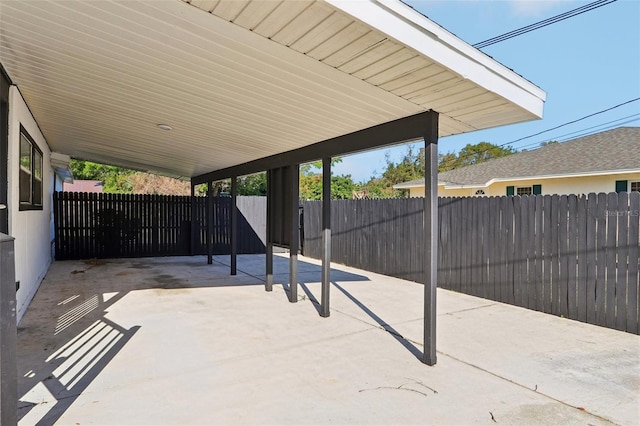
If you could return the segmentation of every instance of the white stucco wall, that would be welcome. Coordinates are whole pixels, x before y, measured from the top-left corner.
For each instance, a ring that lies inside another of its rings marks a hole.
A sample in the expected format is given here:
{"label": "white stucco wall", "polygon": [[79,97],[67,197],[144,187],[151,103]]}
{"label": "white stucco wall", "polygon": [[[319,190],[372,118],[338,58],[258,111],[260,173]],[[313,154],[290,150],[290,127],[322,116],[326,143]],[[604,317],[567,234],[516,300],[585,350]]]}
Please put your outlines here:
{"label": "white stucco wall", "polygon": [[[20,282],[20,288],[16,294],[17,304],[17,320],[20,321],[46,273],[51,262],[51,237],[52,197],[54,174],[50,165],[50,150],[45,140],[20,93],[14,85],[10,89],[9,103],[8,186],[9,216],[9,234],[15,238],[15,269],[16,280]],[[19,159],[20,125],[22,125],[36,143],[43,154],[43,210],[19,211]]]}

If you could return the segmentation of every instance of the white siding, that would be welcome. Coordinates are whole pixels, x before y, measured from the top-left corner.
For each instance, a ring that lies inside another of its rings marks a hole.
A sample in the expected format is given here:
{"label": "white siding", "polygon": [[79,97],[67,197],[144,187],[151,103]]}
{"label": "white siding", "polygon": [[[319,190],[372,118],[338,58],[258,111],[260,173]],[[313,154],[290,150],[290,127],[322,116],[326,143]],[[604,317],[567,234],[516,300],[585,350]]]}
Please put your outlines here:
{"label": "white siding", "polygon": [[[50,166],[50,150],[45,139],[37,125],[19,91],[14,86],[10,88],[9,107],[8,192],[9,206],[9,234],[15,238],[15,252],[16,280],[20,282],[20,288],[17,293],[17,320],[20,321],[46,273],[51,262],[51,237],[52,195],[54,174]],[[20,126],[21,124],[37,144],[43,154],[43,210],[19,211],[19,156]]]}

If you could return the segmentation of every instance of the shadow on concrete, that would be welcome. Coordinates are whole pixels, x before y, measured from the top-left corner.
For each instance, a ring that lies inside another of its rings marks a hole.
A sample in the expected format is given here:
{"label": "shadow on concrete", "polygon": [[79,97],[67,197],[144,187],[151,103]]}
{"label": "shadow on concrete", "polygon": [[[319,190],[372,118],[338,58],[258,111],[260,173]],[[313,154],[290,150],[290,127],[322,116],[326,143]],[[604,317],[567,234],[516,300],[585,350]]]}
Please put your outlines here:
{"label": "shadow on concrete", "polygon": [[[18,328],[19,379],[18,384],[18,419],[24,424],[53,425],[75,401],[90,384],[136,334],[140,327],[125,328],[105,317],[106,309],[121,299],[126,293],[121,292],[114,295],[95,294],[78,304],[78,297],[61,301],[58,305],[76,302],[75,306],[58,317],[49,333],[40,333],[41,341],[34,341],[37,337],[32,335],[43,330],[29,330],[29,325]],[[59,335],[66,336],[60,340]]]}
{"label": "shadow on concrete", "polygon": [[423,354],[420,350],[405,338],[390,325],[372,311],[349,292],[341,286],[335,282],[331,283],[357,306],[378,324],[383,329],[391,335],[403,346],[417,358],[422,361]]}
{"label": "shadow on concrete", "polygon": [[[227,268],[229,256],[214,256],[214,265],[208,265],[205,257],[140,258],[55,262],[55,272],[50,271],[18,329],[18,419],[24,424],[51,425],[55,423],[139,331],[141,326],[124,327],[107,318],[108,310],[132,291],[153,290],[168,294],[191,288],[209,288],[264,285],[265,255],[238,255],[238,276],[230,276]],[[274,256],[274,284],[282,285],[286,298],[289,292],[288,257]],[[300,275],[321,275],[321,266],[298,260]],[[370,281],[366,276],[332,270],[342,281]],[[301,286],[318,310],[319,304],[303,282]]]}

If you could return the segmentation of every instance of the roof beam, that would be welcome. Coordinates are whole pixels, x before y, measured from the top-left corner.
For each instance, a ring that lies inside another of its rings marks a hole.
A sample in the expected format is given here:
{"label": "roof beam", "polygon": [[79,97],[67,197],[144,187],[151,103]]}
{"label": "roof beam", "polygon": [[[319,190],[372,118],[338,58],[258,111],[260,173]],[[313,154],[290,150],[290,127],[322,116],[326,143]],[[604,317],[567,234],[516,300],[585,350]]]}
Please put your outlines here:
{"label": "roof beam", "polygon": [[295,164],[300,164],[328,157],[334,157],[396,144],[425,137],[430,134],[430,128],[433,119],[437,120],[438,113],[433,111],[427,111],[333,138],[300,148],[262,158],[256,160],[193,177],[191,181],[194,185],[221,180],[235,176],[241,176]]}

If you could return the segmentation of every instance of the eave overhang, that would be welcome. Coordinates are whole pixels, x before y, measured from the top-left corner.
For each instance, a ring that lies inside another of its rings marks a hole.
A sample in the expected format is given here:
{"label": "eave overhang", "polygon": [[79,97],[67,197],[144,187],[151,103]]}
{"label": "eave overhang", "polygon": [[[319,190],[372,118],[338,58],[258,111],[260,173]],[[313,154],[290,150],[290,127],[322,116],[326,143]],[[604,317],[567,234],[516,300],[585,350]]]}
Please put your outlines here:
{"label": "eave overhang", "polygon": [[[192,177],[233,167],[432,110],[439,113],[440,137],[540,118],[545,97],[544,91],[462,41],[401,2],[391,0],[352,2],[346,1],[190,0],[154,0],[130,2],[0,2],[0,60],[14,84],[18,85],[52,149],[73,157],[176,176]],[[172,131],[159,130],[157,124],[170,124]]]}

